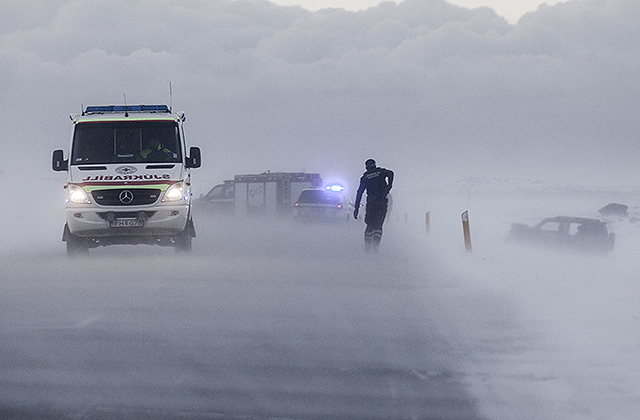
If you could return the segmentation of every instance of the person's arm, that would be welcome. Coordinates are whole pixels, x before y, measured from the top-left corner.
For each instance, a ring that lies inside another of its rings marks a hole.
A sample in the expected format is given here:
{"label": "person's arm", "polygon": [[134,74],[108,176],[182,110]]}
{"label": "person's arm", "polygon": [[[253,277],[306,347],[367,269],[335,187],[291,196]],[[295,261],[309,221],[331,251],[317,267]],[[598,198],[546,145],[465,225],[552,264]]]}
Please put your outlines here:
{"label": "person's arm", "polygon": [[388,194],[392,188],[394,179],[394,172],[391,170],[387,170],[386,179],[387,177],[387,188],[386,193]]}
{"label": "person's arm", "polygon": [[354,209],[354,218],[357,219],[358,214],[361,201],[365,188],[365,186],[363,182],[363,179],[361,177],[359,187],[357,191],[355,200]]}

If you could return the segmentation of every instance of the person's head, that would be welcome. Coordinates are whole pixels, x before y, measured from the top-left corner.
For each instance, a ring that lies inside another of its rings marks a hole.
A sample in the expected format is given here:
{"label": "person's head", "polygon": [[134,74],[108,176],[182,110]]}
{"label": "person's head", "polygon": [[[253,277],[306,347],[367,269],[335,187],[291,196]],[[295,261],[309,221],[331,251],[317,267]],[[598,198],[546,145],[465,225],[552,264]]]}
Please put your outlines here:
{"label": "person's head", "polygon": [[150,142],[149,143],[149,148],[152,150],[156,150],[160,148],[160,141],[156,138],[152,138]]}
{"label": "person's head", "polygon": [[365,167],[367,170],[371,170],[376,168],[376,163],[374,159],[368,159],[365,163]]}

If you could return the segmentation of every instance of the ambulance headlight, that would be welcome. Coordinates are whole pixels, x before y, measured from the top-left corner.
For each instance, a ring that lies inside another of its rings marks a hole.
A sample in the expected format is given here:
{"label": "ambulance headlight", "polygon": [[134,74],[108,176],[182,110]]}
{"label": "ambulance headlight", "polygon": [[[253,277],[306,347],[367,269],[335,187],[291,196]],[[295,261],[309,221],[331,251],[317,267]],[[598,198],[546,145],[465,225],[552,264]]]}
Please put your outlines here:
{"label": "ambulance headlight", "polygon": [[172,202],[179,201],[185,198],[185,190],[183,182],[178,182],[171,185],[166,191],[162,200],[162,202]]}
{"label": "ambulance headlight", "polygon": [[70,203],[79,204],[88,204],[91,202],[88,195],[84,189],[78,185],[70,184],[68,188],[68,199]]}

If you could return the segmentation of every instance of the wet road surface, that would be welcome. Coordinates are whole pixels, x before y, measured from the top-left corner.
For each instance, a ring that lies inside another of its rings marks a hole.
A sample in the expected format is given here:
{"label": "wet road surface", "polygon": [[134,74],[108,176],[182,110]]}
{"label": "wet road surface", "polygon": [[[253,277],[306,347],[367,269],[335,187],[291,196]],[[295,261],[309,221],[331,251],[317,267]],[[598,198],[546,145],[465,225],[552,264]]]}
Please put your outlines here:
{"label": "wet road surface", "polygon": [[361,251],[362,224],[355,222],[342,226],[223,222],[201,218],[192,255],[176,255],[171,248],[123,246],[95,249],[86,258],[66,258],[62,244],[38,254],[18,253],[0,256],[0,419],[389,419],[480,420],[473,397],[468,394],[458,353],[429,318],[425,298],[429,293],[429,279],[416,274],[412,267],[411,256],[401,251],[401,239],[386,233],[381,254],[372,258]]}

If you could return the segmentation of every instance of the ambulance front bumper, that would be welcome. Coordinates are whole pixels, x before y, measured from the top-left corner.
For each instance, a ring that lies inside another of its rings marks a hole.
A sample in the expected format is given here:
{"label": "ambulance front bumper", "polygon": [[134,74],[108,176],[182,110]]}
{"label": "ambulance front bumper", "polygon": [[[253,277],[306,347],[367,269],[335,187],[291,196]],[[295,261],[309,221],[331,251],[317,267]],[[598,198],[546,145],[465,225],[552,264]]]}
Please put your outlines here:
{"label": "ambulance front bumper", "polygon": [[68,206],[65,210],[67,223],[70,233],[77,236],[84,237],[137,236],[151,236],[174,235],[185,230],[190,214],[188,204],[177,204],[173,205],[129,207],[125,209],[106,208],[100,207]]}

